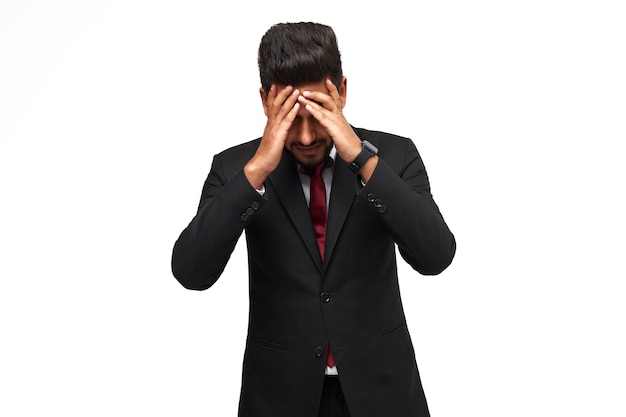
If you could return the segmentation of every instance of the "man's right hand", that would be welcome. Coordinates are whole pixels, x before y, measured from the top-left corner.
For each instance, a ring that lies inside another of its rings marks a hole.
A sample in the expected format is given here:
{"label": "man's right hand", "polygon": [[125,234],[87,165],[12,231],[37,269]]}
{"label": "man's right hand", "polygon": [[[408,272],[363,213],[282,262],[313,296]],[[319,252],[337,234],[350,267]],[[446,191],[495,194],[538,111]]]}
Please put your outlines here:
{"label": "man's right hand", "polygon": [[299,107],[298,98],[301,92],[290,85],[278,91],[277,85],[272,85],[266,97],[263,97],[264,110],[267,117],[267,121],[259,147],[254,155],[244,168],[244,174],[252,186],[257,189],[261,189],[267,177],[277,167],[280,162],[289,130],[298,113]]}

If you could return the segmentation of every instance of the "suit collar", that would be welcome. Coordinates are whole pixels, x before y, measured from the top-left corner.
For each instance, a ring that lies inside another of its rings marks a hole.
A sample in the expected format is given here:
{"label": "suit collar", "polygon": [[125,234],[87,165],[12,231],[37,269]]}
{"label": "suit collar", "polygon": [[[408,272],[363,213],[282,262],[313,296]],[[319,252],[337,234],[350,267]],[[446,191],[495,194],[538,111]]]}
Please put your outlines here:
{"label": "suit collar", "polygon": [[315,261],[317,266],[321,271],[322,263],[317,246],[316,239],[311,218],[302,189],[302,187],[297,170],[297,163],[291,154],[287,151],[283,151],[283,156],[278,166],[270,175],[268,179],[274,189],[276,195],[284,207],[291,220],[301,237],[307,249]]}

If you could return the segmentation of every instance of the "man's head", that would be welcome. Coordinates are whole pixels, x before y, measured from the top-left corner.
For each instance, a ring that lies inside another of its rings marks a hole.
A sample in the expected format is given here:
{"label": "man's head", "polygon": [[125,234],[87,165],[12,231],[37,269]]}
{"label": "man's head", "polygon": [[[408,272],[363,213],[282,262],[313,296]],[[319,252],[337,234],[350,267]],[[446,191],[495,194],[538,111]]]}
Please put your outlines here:
{"label": "man's head", "polygon": [[314,83],[330,78],[339,90],[343,75],[342,71],[341,58],[335,34],[332,28],[322,24],[307,22],[299,23],[282,23],[274,25],[266,32],[261,41],[258,53],[258,63],[262,87],[267,95],[272,84],[287,85],[295,86]]}
{"label": "man's head", "polygon": [[[341,101],[339,107],[344,108],[347,92],[347,82],[342,72],[341,59],[335,34],[331,27],[316,23],[302,22],[300,23],[283,23],[272,26],[263,37],[259,48],[258,61],[261,83],[260,93],[266,115],[268,115],[268,96],[270,88],[274,84],[279,92],[288,86],[298,88],[301,94],[304,91],[318,91],[328,95],[326,80],[330,80],[337,90]],[[315,166],[327,158],[333,145],[331,137],[323,127],[305,108],[301,107],[289,130],[284,146],[304,168]]]}

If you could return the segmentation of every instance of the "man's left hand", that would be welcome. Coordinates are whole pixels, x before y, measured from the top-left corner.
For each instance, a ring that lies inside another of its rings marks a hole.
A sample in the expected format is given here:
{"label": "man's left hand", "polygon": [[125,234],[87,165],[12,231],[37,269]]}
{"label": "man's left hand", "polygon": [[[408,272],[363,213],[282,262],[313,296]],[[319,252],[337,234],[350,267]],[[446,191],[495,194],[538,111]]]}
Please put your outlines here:
{"label": "man's left hand", "polygon": [[[325,82],[328,94],[318,91],[304,91],[297,99],[305,108],[322,126],[328,133],[333,141],[339,157],[350,164],[360,153],[362,149],[362,143],[344,116],[342,111],[344,104],[343,100],[336,87],[328,78]],[[364,181],[368,181],[377,162],[377,157],[372,159],[362,167],[360,174]]]}

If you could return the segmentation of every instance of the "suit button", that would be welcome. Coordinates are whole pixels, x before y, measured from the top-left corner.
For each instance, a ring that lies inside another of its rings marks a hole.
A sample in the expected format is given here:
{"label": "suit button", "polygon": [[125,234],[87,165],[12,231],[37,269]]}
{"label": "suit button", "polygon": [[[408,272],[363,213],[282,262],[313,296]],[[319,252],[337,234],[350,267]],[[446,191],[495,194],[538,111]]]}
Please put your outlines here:
{"label": "suit button", "polygon": [[374,201],[376,198],[374,194],[372,193],[368,193],[367,198],[367,199],[370,203]]}
{"label": "suit button", "polygon": [[321,358],[324,354],[325,351],[323,347],[321,346],[317,346],[314,351],[315,355],[317,358]]}
{"label": "suit button", "polygon": [[251,208],[254,210],[258,210],[258,209],[260,206],[259,202],[257,201],[253,201],[251,204]]}
{"label": "suit button", "polygon": [[381,205],[378,209],[379,213],[384,214],[387,210],[387,209],[386,205]]}
{"label": "suit button", "polygon": [[382,206],[382,202],[378,199],[376,199],[373,203],[374,207],[378,208]]}
{"label": "suit button", "polygon": [[250,216],[254,214],[254,210],[250,207],[246,209],[246,214],[248,214]]}
{"label": "suit button", "polygon": [[324,303],[328,303],[330,300],[330,294],[327,292],[322,292],[320,295],[321,301]]}
{"label": "suit button", "polygon": [[248,220],[248,214],[244,212],[241,216],[242,217],[240,217],[243,222],[244,220],[244,222]]}

